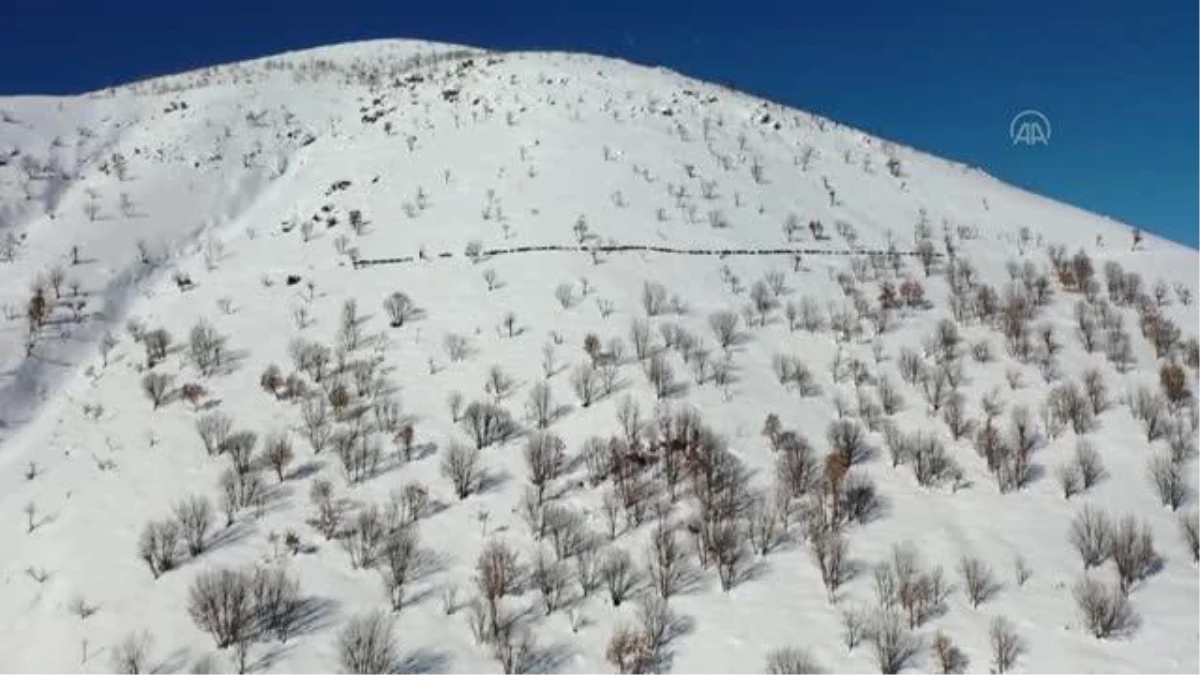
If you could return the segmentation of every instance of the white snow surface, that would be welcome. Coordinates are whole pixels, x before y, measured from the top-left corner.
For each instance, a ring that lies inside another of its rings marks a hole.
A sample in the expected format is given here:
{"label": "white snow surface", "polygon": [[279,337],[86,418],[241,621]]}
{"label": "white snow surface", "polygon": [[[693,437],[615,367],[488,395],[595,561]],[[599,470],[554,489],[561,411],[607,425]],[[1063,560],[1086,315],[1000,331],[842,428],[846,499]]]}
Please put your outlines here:
{"label": "white snow surface", "polygon": [[[519,385],[502,404],[524,423],[524,396],[542,375],[542,346],[558,335],[557,358],[567,368],[549,379],[557,400],[572,409],[551,427],[575,458],[587,437],[617,434],[616,403],[629,393],[651,417],[656,398],[635,359],[621,366],[620,390],[582,409],[569,383],[586,334],[627,338],[645,281],[660,282],[687,304],[686,313],[651,318],[684,326],[718,352],[706,316],[748,303],[747,287],[771,269],[786,273],[786,302],[807,295],[839,307],[848,302],[835,279],[853,256],[807,254],[798,272],[787,256],[682,256],[640,252],[603,255],[598,265],[584,251],[502,255],[474,264],[462,254],[471,239],[488,248],[576,244],[573,227],[582,216],[596,241],[681,248],[714,248],[909,249],[923,211],[940,249],[945,226],[982,281],[1003,288],[1009,261],[1047,266],[1052,243],[1141,274],[1147,289],[1159,280],[1197,292],[1198,252],[1152,235],[1131,251],[1130,227],[1001,183],[977,169],[942,160],[814,116],[662,70],[572,53],[498,53],[411,41],[377,41],[317,49],[140,82],[75,97],[0,97],[0,234],[24,238],[14,261],[0,263],[0,442],[0,671],[101,672],[112,670],[111,649],[134,630],[151,633],[150,664],[167,671],[236,668],[232,650],[218,650],[186,612],[187,588],[203,569],[241,565],[285,566],[327,610],[294,639],[255,642],[250,665],[271,672],[335,672],[337,631],[354,614],[389,607],[378,572],[351,568],[346,551],[309,525],[309,484],[323,476],[356,505],[384,503],[390,491],[420,480],[444,507],[420,521],[420,541],[441,563],[411,584],[409,604],[393,618],[404,669],[434,672],[499,672],[490,650],[474,643],[464,610],[445,616],[438,595],[451,582],[469,599],[476,554],[489,539],[503,539],[529,560],[535,541],[517,509],[526,481],[521,437],[482,451],[499,484],[460,502],[438,467],[451,439],[466,439],[445,404],[451,391],[482,400],[487,369],[499,364]],[[906,274],[923,279],[932,308],[897,313],[876,365],[870,329],[841,348],[898,382],[907,405],[892,417],[902,430],[936,432],[965,471],[965,487],[920,488],[908,467],[892,468],[880,433],[869,434],[875,455],[857,469],[874,480],[885,505],[879,517],[846,529],[854,572],[832,605],[799,526],[727,593],[711,569],[670,604],[686,625],[664,667],[675,672],[761,672],[770,649],[800,645],[828,672],[875,670],[869,646],[843,646],[838,609],[874,601],[870,569],[896,542],[911,541],[959,587],[958,558],[975,554],[991,564],[1003,588],[977,609],[956,589],[942,612],[915,630],[926,645],[942,629],[965,651],[973,672],[990,668],[989,623],[1008,616],[1026,645],[1015,669],[1036,672],[1195,672],[1200,669],[1197,571],[1171,511],[1161,506],[1146,476],[1146,457],[1163,450],[1116,399],[1141,383],[1157,388],[1159,364],[1132,308],[1123,308],[1137,364],[1125,374],[1079,345],[1072,312],[1079,295],[1060,288],[1038,319],[1057,328],[1061,377],[1076,380],[1089,365],[1103,371],[1115,401],[1087,435],[1103,457],[1109,478],[1068,502],[1058,490],[1053,468],[1072,455],[1077,439],[1070,428],[1035,451],[1036,478],[1022,490],[1002,494],[968,439],[955,440],[896,369],[901,347],[917,347],[950,312],[946,279],[905,258]],[[768,325],[749,329],[733,351],[735,377],[727,387],[698,383],[677,352],[667,356],[682,387],[669,404],[697,408],[764,489],[771,483],[774,454],[760,430],[771,411],[824,452],[836,393],[854,400],[855,386],[830,374],[838,346],[831,332],[790,331],[780,309]],[[407,464],[395,461],[388,436],[380,473],[358,485],[347,482],[332,449],[316,455],[299,432],[299,406],[264,393],[257,378],[269,362],[291,370],[288,344],[296,335],[334,346],[343,301],[356,299],[370,343],[351,358],[378,357],[417,439],[435,451]],[[140,528],[190,494],[217,498],[225,458],[204,453],[194,420],[213,409],[259,435],[292,429],[294,469],[263,513],[242,512],[218,545],[155,580],[135,552]],[[1070,520],[1085,503],[1147,521],[1163,566],[1131,591],[1141,623],[1130,636],[1099,641],[1082,628],[1070,590],[1084,570],[1067,537]],[[531,588],[515,598],[542,656],[534,670],[611,673],[604,648],[615,626],[636,622],[635,602],[614,609],[601,593],[571,600],[571,612],[586,619],[576,633],[565,609],[545,616]],[[1024,404],[1035,414],[1053,384],[1006,352],[1002,334],[975,321],[961,327],[966,341],[991,340],[995,359],[985,364],[964,356],[966,409],[978,419],[982,394],[997,387],[1009,408]],[[170,331],[179,347],[154,369],[207,389],[207,411],[176,399],[155,411],[141,391],[144,352],[124,328],[130,317]],[[80,322],[60,308],[27,358],[25,309],[33,281],[58,265],[88,300]],[[232,367],[204,379],[186,357],[187,331],[203,317],[227,338]],[[576,461],[554,500],[580,511],[601,532],[601,489],[588,486]],[[808,364],[824,393],[804,398],[776,381],[770,360],[775,353],[797,354]],[[390,328],[381,301],[401,289],[425,312],[400,328]],[[787,214],[824,223],[830,238],[816,242],[806,227],[788,244],[781,231]],[[1198,315],[1173,294],[1163,312],[1193,338]],[[615,539],[644,567],[649,521]],[[425,255],[425,260],[355,269],[336,239],[365,259]],[[449,332],[468,337],[473,352],[466,361],[450,362],[442,344]],[[268,538],[290,529],[314,549],[292,557]],[[1019,587],[1012,572],[1014,555],[1025,557],[1034,575]],[[124,180],[100,167],[116,152],[128,162]],[[106,330],[118,339],[105,365],[97,346]],[[510,310],[522,331],[510,339],[497,327]],[[553,294],[570,283],[577,301],[564,310]],[[86,619],[70,609],[80,596],[97,609]],[[849,243],[834,228],[839,220],[852,224],[858,241]],[[347,226],[351,209],[368,222],[361,236]],[[300,330],[291,313],[306,306],[313,323]],[[724,265],[743,282],[736,294],[721,277]],[[24,173],[25,156],[46,170],[30,181]],[[489,292],[481,272],[489,267],[502,283]],[[910,668],[935,668],[925,648]],[[880,281],[859,281],[872,304]],[[189,275],[195,287],[182,292],[171,277]],[[1010,389],[1005,373],[1021,370],[1022,386]],[[720,211],[728,226],[711,227],[709,211]],[[310,241],[298,224],[317,217]],[[139,262],[138,241],[157,262]],[[1185,473],[1195,488],[1195,459]],[[27,533],[31,502],[37,526]]]}

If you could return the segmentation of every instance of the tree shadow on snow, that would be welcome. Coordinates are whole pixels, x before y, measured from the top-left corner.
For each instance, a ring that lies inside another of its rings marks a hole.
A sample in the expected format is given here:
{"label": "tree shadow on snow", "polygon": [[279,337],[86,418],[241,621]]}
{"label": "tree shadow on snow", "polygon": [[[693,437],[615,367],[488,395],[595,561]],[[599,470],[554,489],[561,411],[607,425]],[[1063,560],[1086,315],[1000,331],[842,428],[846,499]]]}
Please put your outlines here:
{"label": "tree shadow on snow", "polygon": [[287,475],[287,480],[302,480],[317,474],[324,469],[327,463],[317,460],[310,460],[298,466]]}
{"label": "tree shadow on snow", "polygon": [[152,673],[175,673],[182,672],[187,660],[188,650],[181,648],[173,651],[166,657],[154,665],[150,671]]}
{"label": "tree shadow on snow", "polygon": [[418,674],[443,673],[448,671],[451,663],[451,659],[449,653],[442,651],[425,648],[419,648],[406,655],[393,666],[392,672]]}

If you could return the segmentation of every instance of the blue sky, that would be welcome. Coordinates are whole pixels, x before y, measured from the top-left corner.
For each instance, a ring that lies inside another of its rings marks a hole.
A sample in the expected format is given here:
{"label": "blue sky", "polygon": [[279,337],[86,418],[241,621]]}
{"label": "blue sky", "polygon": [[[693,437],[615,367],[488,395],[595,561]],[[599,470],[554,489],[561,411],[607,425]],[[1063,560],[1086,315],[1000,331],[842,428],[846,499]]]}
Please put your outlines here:
{"label": "blue sky", "polygon": [[[203,0],[195,2],[13,0],[5,10],[4,58],[0,58],[0,93],[75,93],[143,77],[310,46],[368,38],[412,37],[503,49],[550,49],[588,51],[669,67],[699,78],[718,81],[983,169],[1009,182],[1196,246],[1198,237],[1197,104],[1197,4],[1194,0],[997,2],[990,0],[892,2],[764,0],[737,3],[609,0],[602,3],[532,1],[422,0],[259,1]],[[1014,146],[1008,135],[1010,118],[1028,107],[1039,110],[1051,120],[1053,134],[1047,146]]]}

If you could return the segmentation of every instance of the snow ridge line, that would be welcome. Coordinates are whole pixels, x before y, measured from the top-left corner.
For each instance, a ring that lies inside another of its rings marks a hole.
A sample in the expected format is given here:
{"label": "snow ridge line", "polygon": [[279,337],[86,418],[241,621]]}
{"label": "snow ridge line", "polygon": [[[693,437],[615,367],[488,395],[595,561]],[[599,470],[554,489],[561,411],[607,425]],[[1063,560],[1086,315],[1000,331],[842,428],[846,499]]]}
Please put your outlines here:
{"label": "snow ridge line", "polygon": [[[817,249],[781,248],[757,249],[753,248],[685,249],[644,245],[613,245],[579,246],[545,245],[480,250],[478,257],[487,257],[534,252],[575,252],[592,253],[650,252],[681,255],[705,255],[721,257],[751,255],[784,255],[788,256],[803,255],[842,256],[857,255],[885,255],[920,256],[920,252],[876,249]],[[353,268],[358,269],[376,265],[408,263],[423,259],[455,257],[455,253],[446,251],[431,255],[427,254],[389,258],[361,258],[353,261]],[[933,256],[938,257],[944,255],[937,251]]]}

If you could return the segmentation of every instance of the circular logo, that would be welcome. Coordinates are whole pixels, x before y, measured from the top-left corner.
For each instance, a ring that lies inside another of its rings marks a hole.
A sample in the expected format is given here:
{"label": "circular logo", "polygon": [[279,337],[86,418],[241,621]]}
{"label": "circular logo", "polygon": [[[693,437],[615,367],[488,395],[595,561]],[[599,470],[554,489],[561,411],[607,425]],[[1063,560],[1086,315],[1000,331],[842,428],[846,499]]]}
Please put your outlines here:
{"label": "circular logo", "polygon": [[1009,132],[1011,141],[1015,145],[1048,145],[1051,134],[1051,125],[1046,115],[1036,109],[1028,109],[1020,112],[1011,119]]}

